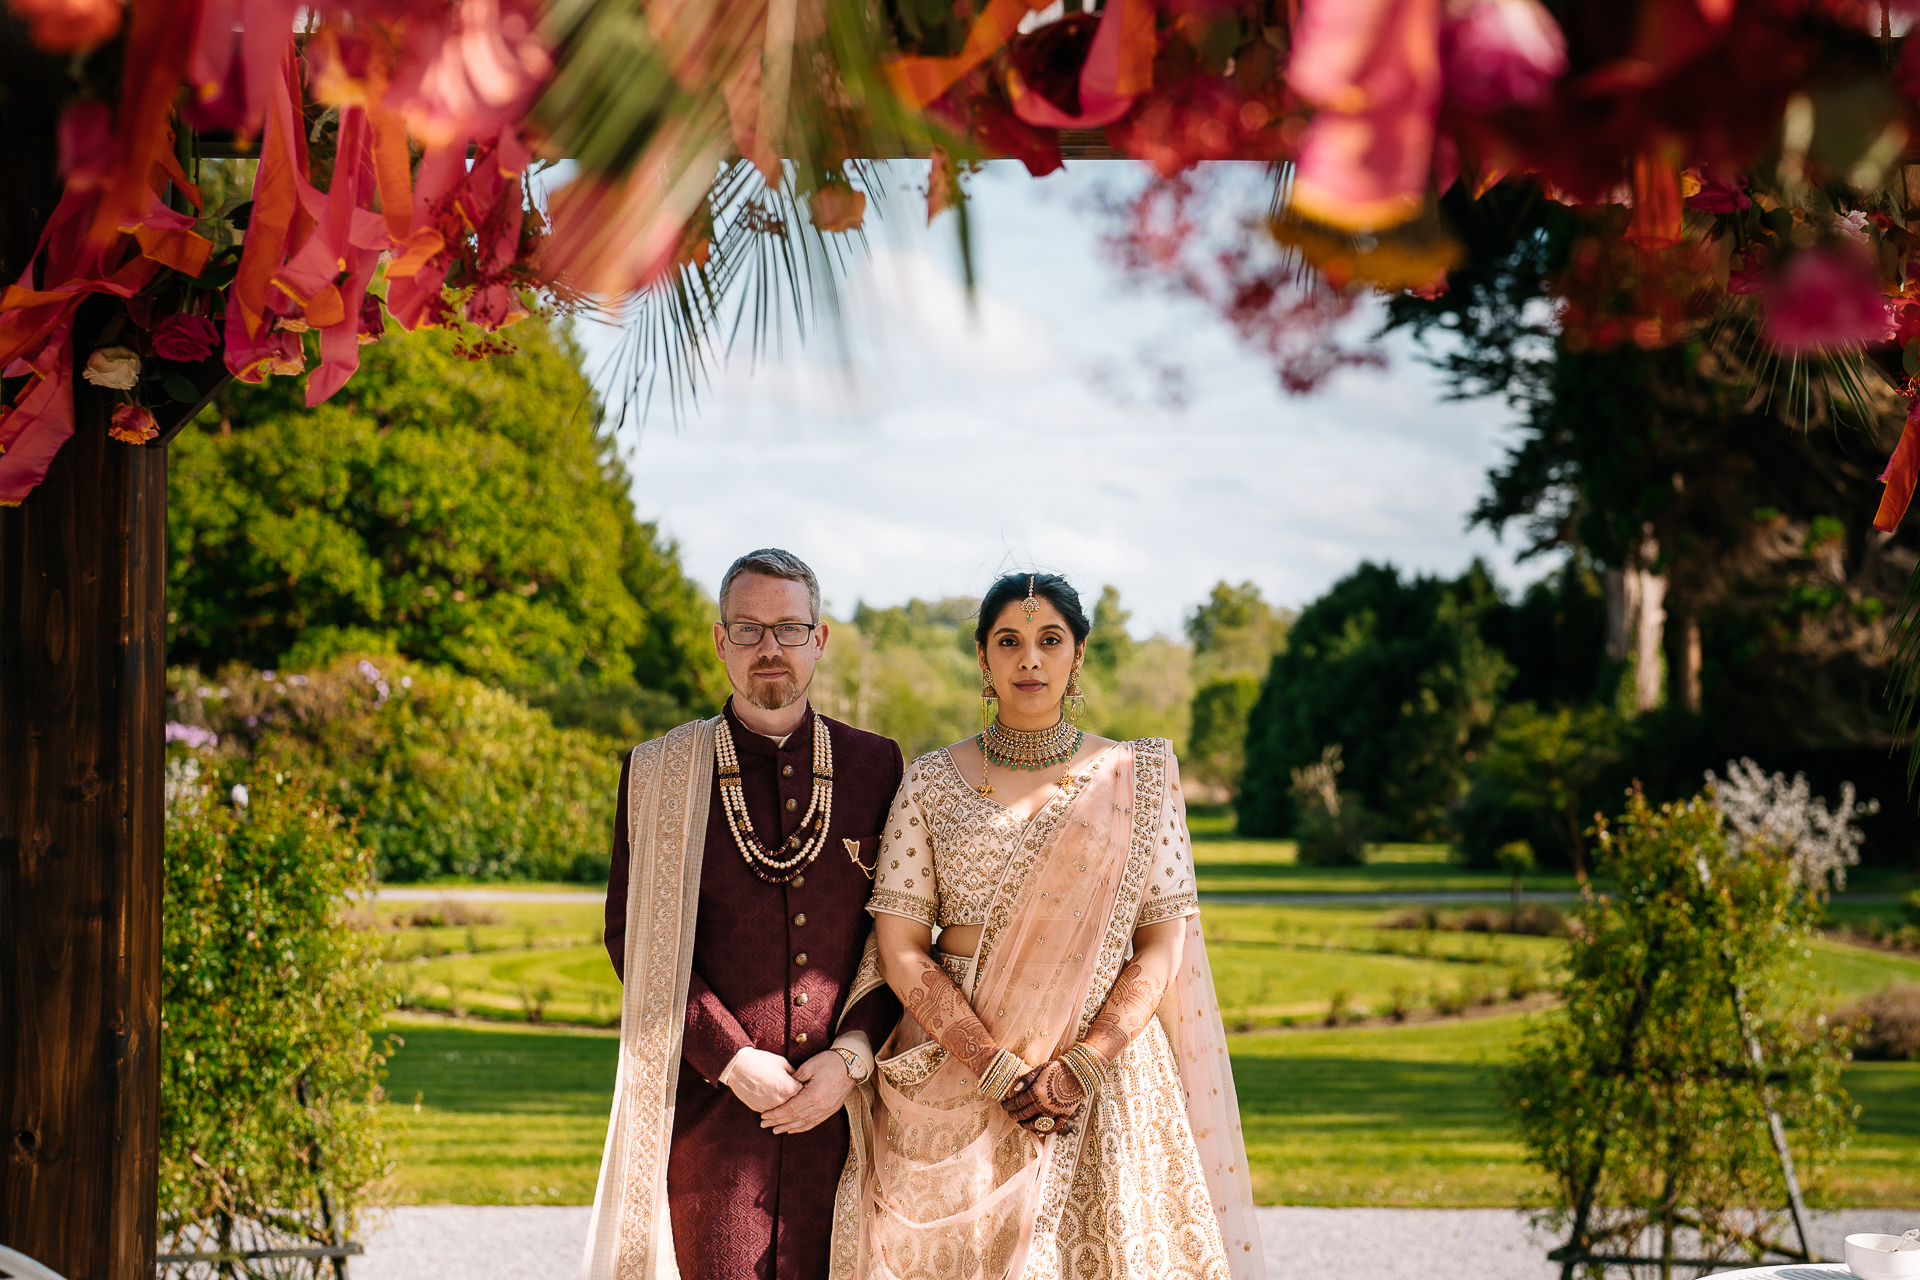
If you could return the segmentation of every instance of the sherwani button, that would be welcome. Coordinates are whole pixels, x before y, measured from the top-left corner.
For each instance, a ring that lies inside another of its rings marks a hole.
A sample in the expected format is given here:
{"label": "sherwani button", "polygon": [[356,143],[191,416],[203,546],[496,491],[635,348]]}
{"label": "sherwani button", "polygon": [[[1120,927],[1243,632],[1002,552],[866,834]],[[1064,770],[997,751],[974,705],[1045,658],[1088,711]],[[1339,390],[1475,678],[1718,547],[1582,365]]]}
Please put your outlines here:
{"label": "sherwani button", "polygon": [[808,964],[808,955],[804,951],[795,956],[795,964],[803,967]]}
{"label": "sherwani button", "polygon": [[801,992],[795,996],[794,1002],[796,1006],[806,1006],[809,1002],[809,995],[805,992]]}
{"label": "sherwani button", "polygon": [[791,764],[782,765],[782,777],[791,777],[793,773],[793,768]]}
{"label": "sherwani button", "polygon": [[797,809],[797,799],[789,797],[785,802],[785,809],[790,812]]}
{"label": "sherwani button", "polygon": [[805,879],[804,875],[796,875],[791,882],[792,888],[799,888],[804,887]]}
{"label": "sherwani button", "polygon": [[795,1039],[796,1043],[805,1044],[808,1040],[807,1033],[801,1032],[795,1034]]}
{"label": "sherwani button", "polygon": [[797,913],[794,918],[794,923],[796,927],[804,927],[807,921],[807,916],[803,913]]}

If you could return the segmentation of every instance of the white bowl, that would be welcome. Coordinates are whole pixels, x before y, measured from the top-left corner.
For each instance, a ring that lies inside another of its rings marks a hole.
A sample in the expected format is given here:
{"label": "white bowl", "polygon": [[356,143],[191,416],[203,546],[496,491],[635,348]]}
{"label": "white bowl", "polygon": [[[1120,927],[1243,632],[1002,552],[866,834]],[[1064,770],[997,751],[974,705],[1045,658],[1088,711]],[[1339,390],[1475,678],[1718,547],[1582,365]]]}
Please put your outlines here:
{"label": "white bowl", "polygon": [[1920,1280],[1920,1247],[1914,1247],[1914,1242],[1907,1242],[1909,1247],[1895,1251],[1904,1242],[1900,1236],[1864,1233],[1845,1237],[1845,1259],[1850,1270],[1861,1280]]}

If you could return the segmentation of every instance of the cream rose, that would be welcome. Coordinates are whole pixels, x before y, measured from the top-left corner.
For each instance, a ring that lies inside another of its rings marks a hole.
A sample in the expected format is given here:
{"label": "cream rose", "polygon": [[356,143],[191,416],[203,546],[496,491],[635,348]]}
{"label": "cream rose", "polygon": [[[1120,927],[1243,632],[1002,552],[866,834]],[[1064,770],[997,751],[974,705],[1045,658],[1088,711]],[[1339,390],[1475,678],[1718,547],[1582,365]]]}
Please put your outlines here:
{"label": "cream rose", "polygon": [[141,361],[137,353],[127,347],[116,346],[97,349],[90,355],[82,375],[86,381],[97,386],[119,390],[129,390],[136,385],[141,369]]}

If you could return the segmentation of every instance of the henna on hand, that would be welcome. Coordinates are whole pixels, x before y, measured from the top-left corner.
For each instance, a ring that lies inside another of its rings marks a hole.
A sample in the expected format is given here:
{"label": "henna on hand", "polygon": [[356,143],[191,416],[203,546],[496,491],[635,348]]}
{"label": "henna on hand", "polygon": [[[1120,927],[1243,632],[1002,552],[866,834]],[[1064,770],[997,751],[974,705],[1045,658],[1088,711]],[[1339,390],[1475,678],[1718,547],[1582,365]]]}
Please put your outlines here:
{"label": "henna on hand", "polygon": [[[1064,1122],[1075,1113],[1084,1097],[1079,1081],[1065,1065],[1056,1059],[1024,1075],[1002,1104],[1012,1118],[1023,1127],[1033,1131],[1034,1121],[1045,1115]],[[1058,1123],[1050,1132],[1066,1135],[1075,1131],[1070,1123]]]}
{"label": "henna on hand", "polygon": [[1084,1037],[1085,1045],[1110,1064],[1115,1063],[1128,1044],[1152,1019],[1169,984],[1170,977],[1157,974],[1149,974],[1137,958],[1123,972]]}
{"label": "henna on hand", "polygon": [[949,975],[927,955],[917,955],[917,970],[899,993],[908,1011],[928,1034],[968,1067],[976,1077],[983,1076],[1001,1048]]}

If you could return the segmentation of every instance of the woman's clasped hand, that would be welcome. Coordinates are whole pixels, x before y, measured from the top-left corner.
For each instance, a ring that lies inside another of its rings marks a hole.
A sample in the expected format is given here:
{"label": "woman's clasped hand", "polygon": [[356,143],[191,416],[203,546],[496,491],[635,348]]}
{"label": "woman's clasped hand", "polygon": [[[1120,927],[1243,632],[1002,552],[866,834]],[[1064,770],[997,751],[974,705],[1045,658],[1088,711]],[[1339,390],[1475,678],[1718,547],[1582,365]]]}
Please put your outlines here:
{"label": "woman's clasped hand", "polygon": [[1002,1105],[1011,1117],[1024,1128],[1034,1132],[1067,1135],[1077,1131],[1071,1121],[1085,1097],[1080,1082],[1059,1058],[1028,1071],[1017,1081]]}

